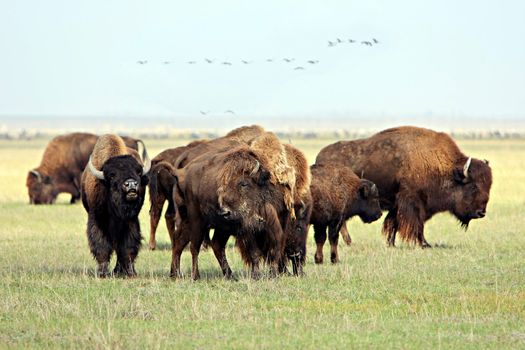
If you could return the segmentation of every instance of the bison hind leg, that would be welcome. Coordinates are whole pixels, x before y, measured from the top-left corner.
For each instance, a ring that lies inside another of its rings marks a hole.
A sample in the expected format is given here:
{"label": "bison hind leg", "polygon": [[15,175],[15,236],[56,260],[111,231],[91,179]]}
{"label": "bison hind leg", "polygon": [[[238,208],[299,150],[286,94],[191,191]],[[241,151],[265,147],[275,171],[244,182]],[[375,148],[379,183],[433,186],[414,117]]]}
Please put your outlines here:
{"label": "bison hind leg", "polygon": [[346,245],[350,246],[352,242],[352,240],[347,227],[347,223],[348,222],[344,221],[341,227],[340,233]]}

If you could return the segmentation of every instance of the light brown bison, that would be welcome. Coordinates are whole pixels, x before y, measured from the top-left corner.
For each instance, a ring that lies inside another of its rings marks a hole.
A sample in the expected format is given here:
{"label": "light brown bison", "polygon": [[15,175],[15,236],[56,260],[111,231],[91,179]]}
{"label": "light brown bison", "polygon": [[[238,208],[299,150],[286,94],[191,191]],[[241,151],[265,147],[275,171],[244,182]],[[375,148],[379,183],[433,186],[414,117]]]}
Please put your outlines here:
{"label": "light brown bison", "polygon": [[487,161],[474,159],[463,154],[451,137],[446,134],[426,129],[406,126],[384,130],[368,138],[352,141],[340,141],[322,149],[316,159],[317,164],[334,163],[350,167],[354,172],[374,182],[378,186],[382,209],[388,211],[383,227],[383,232],[387,237],[388,245],[394,246],[397,231],[403,240],[416,243],[423,247],[430,247],[424,236],[424,223],[437,213],[447,211],[452,213],[466,229],[470,220],[485,217],[492,180],[492,173]]}
{"label": "light brown bison", "polygon": [[359,179],[352,170],[347,167],[337,164],[327,164],[323,165],[313,165],[311,169],[312,177],[311,190],[313,201],[313,208],[310,222],[314,228],[314,236],[317,248],[315,255],[315,264],[323,263],[323,249],[327,236],[326,231],[328,227],[328,236],[331,247],[331,262],[335,263],[339,261],[337,248],[340,229],[345,221],[354,216],[359,216],[363,222],[370,223],[380,218],[382,213],[379,202],[379,194],[376,185],[365,179]]}
{"label": "light brown bison", "polygon": [[[28,173],[26,183],[28,190],[29,199],[31,204],[50,204],[54,203],[58,195],[63,192],[72,194],[70,203],[73,203],[80,198],[80,185],[81,175],[88,161],[89,157],[92,152],[98,136],[87,133],[71,133],[54,137],[48,144],[44,152],[40,165]],[[137,142],[142,142],[129,137],[123,137],[127,146],[132,148],[138,151],[138,146]]]}
{"label": "light brown bison", "polygon": [[[199,279],[198,256],[201,244],[208,235],[210,227],[215,229],[214,238],[216,245],[219,238],[227,240],[230,234],[234,234],[237,239],[236,243],[245,262],[251,266],[253,278],[258,278],[260,258],[266,258],[271,267],[272,273],[276,274],[282,254],[283,233],[279,213],[284,212],[284,199],[282,193],[270,183],[270,173],[262,165],[261,158],[246,145],[241,144],[236,148],[224,151],[209,151],[188,163],[184,168],[175,170],[176,182],[174,189],[174,201],[176,205],[176,227],[173,242],[171,275],[175,277],[180,276],[180,256],[185,246],[191,241],[192,265],[192,279]],[[225,276],[232,276],[225,256],[219,255],[222,250],[217,250],[212,241],[212,246]],[[223,243],[216,246],[222,248]]]}
{"label": "light brown bison", "polygon": [[149,213],[150,217],[150,229],[149,248],[153,251],[156,247],[156,232],[163,208],[165,202],[168,201],[168,207],[165,214],[166,225],[171,239],[173,235],[175,227],[175,207],[173,201],[172,189],[175,183],[172,174],[171,168],[175,163],[179,156],[185,151],[206,141],[198,140],[184,146],[168,149],[160,153],[151,161],[152,167],[149,176],[149,186],[150,209]]}
{"label": "light brown bison", "polygon": [[144,200],[145,190],[148,180],[147,174],[151,165],[145,147],[143,151],[144,166],[142,165],[137,153],[126,146],[121,138],[116,135],[104,135],[99,138],[89,159],[88,164],[82,175],[82,202],[88,214],[87,233],[90,250],[97,262],[97,276],[104,277],[108,275],[108,268],[111,256],[114,250],[117,256],[117,261],[114,271],[116,275],[136,276],[134,262],[140,249],[141,239],[140,226],[138,216]]}

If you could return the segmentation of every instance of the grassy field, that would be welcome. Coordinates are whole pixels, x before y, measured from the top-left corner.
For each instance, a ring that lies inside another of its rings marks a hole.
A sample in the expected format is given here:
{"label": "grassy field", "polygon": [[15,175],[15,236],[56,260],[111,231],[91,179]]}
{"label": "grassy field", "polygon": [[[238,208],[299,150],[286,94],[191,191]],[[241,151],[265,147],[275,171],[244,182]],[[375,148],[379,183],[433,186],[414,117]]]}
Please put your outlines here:
{"label": "grassy field", "polygon": [[[387,249],[380,234],[381,221],[367,226],[355,218],[348,227],[355,241],[352,247],[340,246],[340,264],[317,266],[313,263],[314,242],[311,236],[304,278],[285,277],[252,281],[231,241],[227,253],[239,281],[224,281],[211,250],[201,253],[201,280],[193,283],[188,277],[175,281],[168,277],[170,261],[169,240],[162,221],[158,235],[160,250],[149,252],[146,239],[137,262],[138,278],[97,280],[94,276],[95,263],[90,255],[85,234],[86,215],[81,205],[68,205],[69,197],[62,194],[55,206],[29,206],[25,184],[26,172],[38,164],[45,145],[44,141],[18,142],[1,141],[0,147],[0,348],[167,348],[307,348],[400,348],[404,349],[439,348],[484,349],[525,348],[525,219],[525,141],[458,141],[462,149],[471,156],[489,159],[493,169],[494,181],[486,219],[474,220],[466,234],[448,214],[440,214],[426,225],[426,237],[436,248],[424,250],[401,244],[395,249]],[[318,149],[334,140],[294,141],[313,162]],[[154,155],[164,148],[180,145],[183,141],[148,141],[150,153]],[[148,235],[148,203],[140,213],[144,238]],[[190,253],[185,251],[182,264],[186,275],[190,272]]]}

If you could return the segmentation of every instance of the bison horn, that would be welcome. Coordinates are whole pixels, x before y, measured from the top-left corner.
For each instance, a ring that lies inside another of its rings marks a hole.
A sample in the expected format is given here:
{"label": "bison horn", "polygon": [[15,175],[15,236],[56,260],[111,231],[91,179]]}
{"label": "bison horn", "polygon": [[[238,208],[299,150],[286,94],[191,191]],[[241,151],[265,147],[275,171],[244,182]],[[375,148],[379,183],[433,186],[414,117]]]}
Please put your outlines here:
{"label": "bison horn", "polygon": [[151,161],[148,155],[146,148],[143,143],[143,151],[142,155],[144,166],[143,164],[142,175],[146,175],[149,171],[151,167]]}
{"label": "bison horn", "polygon": [[258,161],[256,161],[256,164],[254,168],[250,174],[250,176],[252,176],[258,172],[260,167],[260,162]]}
{"label": "bison horn", "polygon": [[90,171],[96,178],[100,180],[104,180],[104,176],[103,172],[95,168],[95,167],[92,162],[92,155],[91,155],[88,162],[88,167]]}
{"label": "bison horn", "polygon": [[371,192],[375,194],[379,192],[378,191],[376,184],[374,183],[371,188]]}
{"label": "bison horn", "polygon": [[38,182],[42,182],[42,178],[41,174],[37,171],[35,170],[31,170],[30,173],[36,176],[38,181]]}
{"label": "bison horn", "polygon": [[463,168],[463,173],[465,178],[468,178],[468,172],[472,159],[473,158],[469,157],[466,162]]}

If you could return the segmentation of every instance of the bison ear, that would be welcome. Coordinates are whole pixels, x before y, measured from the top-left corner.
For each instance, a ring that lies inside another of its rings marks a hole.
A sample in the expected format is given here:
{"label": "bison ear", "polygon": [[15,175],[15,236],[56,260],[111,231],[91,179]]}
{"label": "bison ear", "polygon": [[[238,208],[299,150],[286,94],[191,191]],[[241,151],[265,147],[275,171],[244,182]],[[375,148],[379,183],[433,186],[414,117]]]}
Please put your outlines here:
{"label": "bison ear", "polygon": [[468,182],[467,176],[466,178],[464,174],[463,168],[457,167],[453,170],[453,177],[455,182],[461,184]]}
{"label": "bison ear", "polygon": [[269,171],[263,169],[260,173],[258,178],[257,183],[259,186],[263,186],[267,185],[270,179],[270,172],[267,172]]}
{"label": "bison ear", "polygon": [[51,184],[52,180],[50,176],[44,176],[43,179],[43,183],[46,184]]}
{"label": "bison ear", "polygon": [[362,181],[361,182],[359,188],[359,192],[360,196],[364,199],[366,199],[369,197],[370,193],[370,189],[367,183]]}

